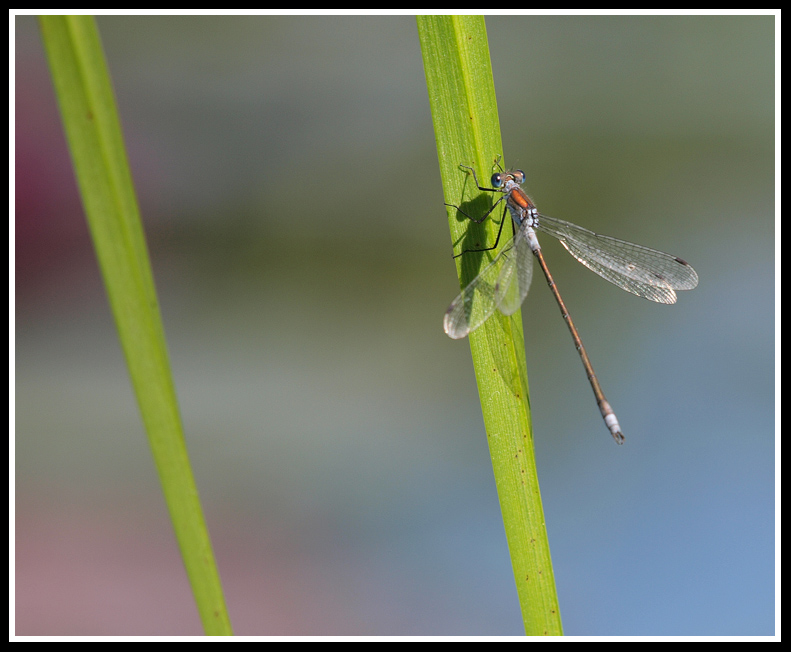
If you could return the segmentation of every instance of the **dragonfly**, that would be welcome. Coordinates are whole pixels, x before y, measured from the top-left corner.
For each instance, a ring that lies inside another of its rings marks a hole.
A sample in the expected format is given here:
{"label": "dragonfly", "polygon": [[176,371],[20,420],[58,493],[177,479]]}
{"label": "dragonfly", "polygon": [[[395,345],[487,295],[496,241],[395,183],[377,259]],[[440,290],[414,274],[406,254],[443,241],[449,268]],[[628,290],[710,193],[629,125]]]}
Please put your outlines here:
{"label": "dragonfly", "polygon": [[462,290],[446,311],[443,322],[444,330],[453,340],[463,338],[478,328],[497,310],[506,316],[518,311],[528,293],[532,278],[532,258],[536,258],[564,318],[581,359],[605,424],[616,442],[622,445],[624,436],[617,418],[604,395],[584,346],[542,254],[536,232],[545,232],[558,239],[565,249],[584,266],[625,291],[661,304],[674,304],[677,299],[676,291],[694,289],[698,283],[698,275],[686,261],[670,254],[593,232],[575,224],[541,214],[521,186],[526,179],[523,170],[502,171],[492,174],[490,188],[481,186],[473,167],[460,165],[471,171],[479,191],[503,194],[482,217],[476,220],[457,207],[449,204],[475,223],[481,223],[504,201],[505,207],[494,246],[484,249],[463,251],[454,257],[476,251],[491,251],[496,249],[502,233],[506,210],[511,215],[514,235],[487,266]]}

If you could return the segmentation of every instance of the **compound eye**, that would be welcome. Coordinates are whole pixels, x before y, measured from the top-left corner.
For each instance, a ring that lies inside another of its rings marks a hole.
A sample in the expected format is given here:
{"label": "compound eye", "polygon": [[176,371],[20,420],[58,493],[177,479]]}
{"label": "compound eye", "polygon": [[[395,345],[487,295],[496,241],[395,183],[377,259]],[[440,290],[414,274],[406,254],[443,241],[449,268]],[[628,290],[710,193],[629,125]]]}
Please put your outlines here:
{"label": "compound eye", "polygon": [[500,173],[496,173],[494,174],[493,174],[491,179],[491,183],[494,188],[499,188],[502,184],[502,176]]}
{"label": "compound eye", "polygon": [[515,178],[515,179],[520,185],[524,182],[525,178],[525,174],[524,171],[520,170],[516,170],[513,174]]}

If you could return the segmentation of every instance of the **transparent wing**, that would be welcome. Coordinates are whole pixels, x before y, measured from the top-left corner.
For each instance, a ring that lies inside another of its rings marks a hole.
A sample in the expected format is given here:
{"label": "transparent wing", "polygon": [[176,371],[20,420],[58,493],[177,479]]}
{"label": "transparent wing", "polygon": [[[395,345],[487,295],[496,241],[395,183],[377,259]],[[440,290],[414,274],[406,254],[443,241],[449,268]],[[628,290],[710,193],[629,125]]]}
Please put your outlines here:
{"label": "transparent wing", "polygon": [[698,283],[697,273],[688,263],[669,254],[607,236],[597,234],[574,224],[546,216],[540,215],[537,228],[557,238],[566,249],[581,263],[613,284],[631,293],[660,303],[671,304],[676,302],[676,290],[687,290],[695,288]]}
{"label": "transparent wing", "polygon": [[498,309],[504,314],[509,315],[517,311],[527,295],[532,277],[532,253],[521,228],[510,242],[506,244],[494,260],[481,271],[450,305],[444,316],[443,324],[445,332],[453,339],[463,338],[479,327]]}
{"label": "transparent wing", "polygon": [[533,255],[527,240],[524,236],[524,231],[520,228],[516,235],[499,255],[508,255],[508,261],[503,264],[495,286],[495,302],[499,310],[506,315],[510,315],[519,310],[528,293],[532,279]]}

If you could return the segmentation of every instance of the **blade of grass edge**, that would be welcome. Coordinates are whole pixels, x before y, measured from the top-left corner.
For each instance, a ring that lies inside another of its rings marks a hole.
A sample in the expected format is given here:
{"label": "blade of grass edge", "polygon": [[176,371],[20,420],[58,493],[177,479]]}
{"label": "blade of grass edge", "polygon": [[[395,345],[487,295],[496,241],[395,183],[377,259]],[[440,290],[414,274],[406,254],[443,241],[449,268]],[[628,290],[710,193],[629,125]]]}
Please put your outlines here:
{"label": "blade of grass edge", "polygon": [[148,254],[111,85],[95,20],[90,16],[40,16],[39,22],[73,163],[91,234],[118,332],[176,536],[205,632],[211,635],[230,635],[232,631],[212,550],[187,453]]}
{"label": "blade of grass edge", "polygon": [[[521,316],[520,311],[508,318],[496,312],[483,326],[469,336],[472,356],[498,493],[526,635],[562,635],[562,627],[535,462]],[[419,16],[417,21],[446,203],[461,205],[465,191],[473,196],[479,194],[472,179],[459,167],[460,163],[471,165],[479,172],[479,180],[485,184],[496,157],[503,153],[484,17],[446,16]],[[465,286],[489,259],[464,256],[456,258],[461,287]],[[453,244],[458,244],[478,228],[467,220],[459,220],[455,209],[447,207]],[[498,215],[481,227],[473,241],[491,243],[496,238]]]}

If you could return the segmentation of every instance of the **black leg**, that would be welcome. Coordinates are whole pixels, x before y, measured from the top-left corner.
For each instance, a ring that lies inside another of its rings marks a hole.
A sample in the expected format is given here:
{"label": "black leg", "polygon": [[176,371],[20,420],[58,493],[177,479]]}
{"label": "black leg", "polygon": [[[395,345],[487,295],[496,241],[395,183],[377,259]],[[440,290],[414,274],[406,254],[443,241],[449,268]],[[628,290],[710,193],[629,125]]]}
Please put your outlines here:
{"label": "black leg", "polygon": [[[479,224],[483,223],[491,214],[494,210],[506,197],[505,195],[500,197],[492,206],[481,218],[477,219],[467,213],[458,206],[446,203],[444,204],[454,208],[472,222]],[[453,256],[454,259],[466,253],[472,253],[490,251],[496,249],[500,239],[504,222],[507,211],[507,206],[503,214],[495,243],[491,247],[480,249],[470,249],[464,250],[460,253]],[[477,188],[481,191],[502,193],[501,189],[484,187],[479,184],[475,170],[473,167],[461,164],[460,167],[467,169],[471,171]],[[499,156],[496,162],[499,168]]]}
{"label": "black leg", "polygon": [[[498,245],[501,235],[504,223],[505,223],[507,210],[504,210],[501,218],[501,222],[495,242],[491,247],[479,249],[466,249],[459,253],[453,256],[454,259],[466,253],[472,253],[490,251],[495,249]],[[480,223],[491,213],[494,208],[494,205],[480,221],[474,219],[470,217],[459,208],[454,206],[459,211],[474,222]],[[445,204],[449,206],[453,206],[450,204]]]}

